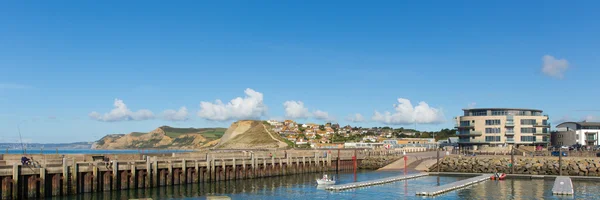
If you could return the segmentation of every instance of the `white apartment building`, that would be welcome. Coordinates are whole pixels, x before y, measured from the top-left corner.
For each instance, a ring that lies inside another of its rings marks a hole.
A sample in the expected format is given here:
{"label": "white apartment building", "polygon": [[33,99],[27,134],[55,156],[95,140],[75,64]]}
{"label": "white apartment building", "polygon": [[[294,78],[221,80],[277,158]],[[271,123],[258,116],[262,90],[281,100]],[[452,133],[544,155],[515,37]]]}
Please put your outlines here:
{"label": "white apartment building", "polygon": [[573,134],[575,134],[575,143],[582,145],[586,145],[591,146],[596,145],[600,145],[598,141],[599,136],[600,132],[600,122],[588,122],[585,121],[581,122],[565,122],[560,124],[556,126],[558,132]]}

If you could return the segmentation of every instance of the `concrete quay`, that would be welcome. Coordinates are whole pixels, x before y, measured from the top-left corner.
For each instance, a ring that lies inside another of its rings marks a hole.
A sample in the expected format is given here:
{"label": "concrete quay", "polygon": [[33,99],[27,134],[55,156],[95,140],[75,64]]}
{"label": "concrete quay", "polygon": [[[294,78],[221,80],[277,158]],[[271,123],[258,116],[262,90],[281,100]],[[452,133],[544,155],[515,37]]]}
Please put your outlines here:
{"label": "concrete quay", "polygon": [[373,180],[358,182],[344,184],[331,186],[324,188],[327,190],[331,190],[338,191],[357,188],[370,186],[388,183],[403,180],[409,179],[416,178],[429,175],[427,174],[429,173],[420,173],[416,174],[413,174],[397,176],[386,178]]}
{"label": "concrete quay", "polygon": [[482,175],[475,177],[463,180],[458,181],[451,183],[435,187],[429,188],[425,188],[416,192],[416,195],[425,196],[433,196],[441,194],[450,191],[461,188],[466,187],[473,184],[484,181],[489,180],[492,175],[490,174],[486,174],[488,175]]}

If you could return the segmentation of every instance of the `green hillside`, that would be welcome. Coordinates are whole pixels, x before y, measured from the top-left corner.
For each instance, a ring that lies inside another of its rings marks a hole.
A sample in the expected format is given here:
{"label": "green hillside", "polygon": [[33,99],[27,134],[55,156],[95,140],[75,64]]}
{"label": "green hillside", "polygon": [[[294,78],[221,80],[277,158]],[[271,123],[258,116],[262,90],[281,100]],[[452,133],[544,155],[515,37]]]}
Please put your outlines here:
{"label": "green hillside", "polygon": [[223,135],[226,130],[226,128],[177,128],[166,126],[159,127],[164,131],[167,136],[172,138],[176,138],[182,135],[191,133],[200,134],[204,137],[210,140],[218,139],[219,138]]}

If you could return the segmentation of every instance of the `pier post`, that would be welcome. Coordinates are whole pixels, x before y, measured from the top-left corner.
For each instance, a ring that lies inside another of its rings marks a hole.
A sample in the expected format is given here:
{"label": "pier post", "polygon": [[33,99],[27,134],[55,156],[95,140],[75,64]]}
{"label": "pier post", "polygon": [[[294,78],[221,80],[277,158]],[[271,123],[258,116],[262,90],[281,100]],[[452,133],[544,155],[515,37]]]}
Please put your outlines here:
{"label": "pier post", "polygon": [[255,176],[255,169],[256,169],[255,167],[256,163],[255,158],[252,153],[251,162],[251,177],[249,178],[254,178]]}
{"label": "pier post", "polygon": [[130,172],[131,174],[129,188],[131,189],[135,189],[139,186],[136,183],[137,179],[137,175],[136,164],[134,161],[133,164],[129,165],[131,166]]}
{"label": "pier post", "polygon": [[181,179],[180,177],[180,181],[179,184],[185,184],[189,183],[187,181],[187,163],[186,159],[182,159],[182,173],[183,175]]}
{"label": "pier post", "polygon": [[158,167],[158,163],[157,158],[155,155],[152,159],[153,164],[152,167],[152,179],[153,187],[158,187],[159,180]]}
{"label": "pier post", "polygon": [[263,164],[261,172],[261,177],[265,177],[267,173],[267,163],[266,158],[263,157]]}
{"label": "pier post", "polygon": [[19,179],[21,174],[20,167],[16,162],[14,165],[13,163],[12,185],[13,183],[12,190],[12,195],[13,199],[20,199],[19,193],[20,194],[19,188],[20,190]]}
{"label": "pier post", "polygon": [[245,179],[247,178],[247,174],[246,165],[245,159],[242,159],[242,169],[243,173],[242,173],[241,177]]}
{"label": "pier post", "polygon": [[284,173],[283,163],[282,158],[279,158],[279,170],[278,175],[283,175]]}
{"label": "pier post", "polygon": [[302,162],[303,170],[306,166],[306,158],[304,155],[302,158]]}
{"label": "pier post", "polygon": [[239,179],[238,175],[237,170],[236,160],[234,156],[232,163],[233,170],[234,174],[233,175],[233,179]]}
{"label": "pier post", "polygon": [[69,175],[67,159],[65,158],[63,158],[63,165],[62,163],[63,171],[63,178],[62,176],[63,182],[62,187],[63,195],[68,195],[68,191]]}
{"label": "pier post", "polygon": [[173,181],[173,165],[172,161],[168,161],[168,173],[166,177],[167,177],[166,185],[172,185]]}
{"label": "pier post", "polygon": [[45,190],[46,176],[46,169],[44,168],[40,168],[40,176],[39,174],[40,182],[40,188],[39,186],[40,196],[41,198],[45,198],[46,196]]}
{"label": "pier post", "polygon": [[151,187],[152,173],[152,169],[151,165],[150,158],[146,156],[146,172],[145,174],[146,178],[144,183],[144,187],[146,188],[150,188]]}
{"label": "pier post", "polygon": [[195,175],[193,179],[193,183],[197,183],[200,182],[200,174],[201,174],[199,170],[199,164],[198,160],[195,160],[195,164],[194,169],[196,174]]}
{"label": "pier post", "polygon": [[119,186],[119,178],[118,180],[119,174],[119,170],[118,172],[119,165],[117,160],[114,160],[112,166],[112,185],[112,190],[115,191],[119,189],[118,184]]}
{"label": "pier post", "polygon": [[559,150],[559,176],[562,176],[562,146]]}
{"label": "pier post", "polygon": [[[204,178],[205,182],[210,182],[212,180],[211,173],[212,165],[211,167],[211,162],[209,157],[207,157],[206,164],[207,168],[206,166],[206,171],[207,171],[205,175],[204,174]],[[205,176],[209,175],[208,176],[208,177]]]}
{"label": "pier post", "polygon": [[216,166],[215,166],[216,164],[215,159],[211,158],[211,173],[210,173],[211,175],[210,176],[211,182],[215,182],[216,180]]}
{"label": "pier post", "polygon": [[92,177],[92,192],[97,192],[99,191],[98,186],[98,181],[100,180],[98,171],[98,167],[96,163],[93,164],[92,173]]}
{"label": "pier post", "polygon": [[222,165],[222,172],[220,176],[220,180],[227,180],[227,175],[228,175],[227,173],[225,160],[223,159],[221,159]]}
{"label": "pier post", "polygon": [[78,194],[79,188],[79,177],[78,175],[79,171],[79,167],[77,163],[76,164],[75,159],[73,159],[72,179],[71,183],[72,187],[72,194]]}

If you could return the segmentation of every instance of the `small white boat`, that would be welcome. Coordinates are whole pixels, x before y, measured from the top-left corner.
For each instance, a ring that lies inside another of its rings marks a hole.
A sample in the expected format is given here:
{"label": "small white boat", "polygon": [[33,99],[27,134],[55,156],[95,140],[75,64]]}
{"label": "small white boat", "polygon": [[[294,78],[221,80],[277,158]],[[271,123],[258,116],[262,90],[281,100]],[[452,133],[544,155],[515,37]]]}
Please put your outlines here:
{"label": "small white boat", "polygon": [[320,185],[333,185],[337,182],[336,181],[330,178],[326,175],[326,174],[322,176],[324,177],[320,179],[316,179],[316,180],[319,186]]}

